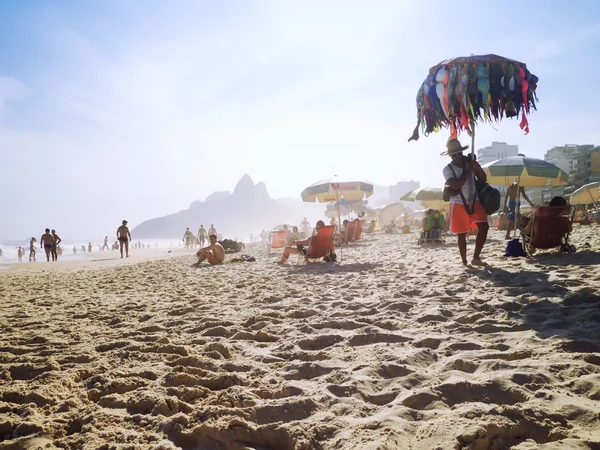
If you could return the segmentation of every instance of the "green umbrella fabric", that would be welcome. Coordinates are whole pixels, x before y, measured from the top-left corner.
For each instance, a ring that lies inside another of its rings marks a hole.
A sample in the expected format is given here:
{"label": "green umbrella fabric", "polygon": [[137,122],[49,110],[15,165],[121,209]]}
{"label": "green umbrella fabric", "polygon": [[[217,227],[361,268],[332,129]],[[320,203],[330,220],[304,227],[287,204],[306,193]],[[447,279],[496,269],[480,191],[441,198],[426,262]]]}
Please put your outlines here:
{"label": "green umbrella fabric", "polygon": [[487,182],[492,185],[501,185],[508,186],[518,179],[520,186],[529,187],[539,187],[544,186],[549,182],[551,186],[559,186],[568,184],[568,174],[558,167],[546,161],[539,159],[521,156],[514,156],[491,162],[482,166],[487,176]]}

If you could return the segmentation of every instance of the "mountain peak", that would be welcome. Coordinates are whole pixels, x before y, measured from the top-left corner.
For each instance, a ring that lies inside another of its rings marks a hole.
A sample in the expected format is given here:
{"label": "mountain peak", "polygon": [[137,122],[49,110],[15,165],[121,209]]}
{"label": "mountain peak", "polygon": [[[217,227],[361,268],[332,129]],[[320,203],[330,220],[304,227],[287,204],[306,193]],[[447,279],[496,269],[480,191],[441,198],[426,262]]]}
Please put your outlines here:
{"label": "mountain peak", "polygon": [[254,183],[252,179],[248,174],[244,174],[241,178],[239,182],[237,184],[234,191],[234,194],[237,194],[241,193],[246,192],[253,189],[254,187]]}

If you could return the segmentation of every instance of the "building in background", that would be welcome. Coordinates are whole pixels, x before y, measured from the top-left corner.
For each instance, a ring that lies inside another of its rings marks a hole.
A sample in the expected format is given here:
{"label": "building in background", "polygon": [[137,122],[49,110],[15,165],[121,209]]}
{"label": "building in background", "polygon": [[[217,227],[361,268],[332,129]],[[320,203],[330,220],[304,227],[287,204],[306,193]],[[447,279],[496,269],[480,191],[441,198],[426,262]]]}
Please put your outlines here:
{"label": "building in background", "polygon": [[518,145],[511,145],[504,142],[493,142],[490,146],[481,148],[477,152],[477,160],[481,165],[504,158],[513,156],[517,156],[519,152]]}
{"label": "building in background", "polygon": [[389,187],[389,203],[393,203],[398,202],[400,198],[409,192],[420,187],[420,182],[411,180],[409,181],[401,181]]}
{"label": "building in background", "polygon": [[562,146],[556,146],[547,151],[544,159],[549,162],[557,166],[569,174],[569,186],[551,187],[544,188],[542,195],[542,202],[549,202],[553,196],[567,196],[580,187],[588,183],[596,181],[600,181],[600,146],[569,144]]}
{"label": "building in background", "polygon": [[[481,148],[477,152],[477,160],[481,166],[482,165],[501,159],[508,157],[517,156],[519,153],[518,145],[511,145],[504,142],[493,142],[490,146]],[[502,202],[507,190],[507,186],[495,186],[500,192],[502,196]],[[527,192],[527,193],[529,197],[529,192]]]}

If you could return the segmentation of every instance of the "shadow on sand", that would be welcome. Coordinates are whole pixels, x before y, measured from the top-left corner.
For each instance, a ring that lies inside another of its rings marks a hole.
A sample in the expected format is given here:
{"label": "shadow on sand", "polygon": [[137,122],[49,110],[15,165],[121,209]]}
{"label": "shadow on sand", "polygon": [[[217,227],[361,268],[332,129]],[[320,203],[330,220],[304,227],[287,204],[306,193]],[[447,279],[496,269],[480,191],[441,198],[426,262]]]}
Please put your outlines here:
{"label": "shadow on sand", "polygon": [[[550,282],[548,273],[533,271],[510,272],[499,268],[490,268],[486,271],[482,270],[475,273],[480,279],[494,283],[498,287],[505,289],[508,296],[512,297],[514,301],[507,301],[495,307],[505,310],[511,319],[516,320],[533,330],[543,339],[559,336],[571,340],[556,343],[557,351],[588,353],[600,352],[600,297],[592,287],[584,287],[575,291],[571,291],[565,287],[565,281]],[[600,365],[600,356],[595,363]],[[565,261],[564,265],[574,263]],[[553,265],[559,265],[553,260]]]}

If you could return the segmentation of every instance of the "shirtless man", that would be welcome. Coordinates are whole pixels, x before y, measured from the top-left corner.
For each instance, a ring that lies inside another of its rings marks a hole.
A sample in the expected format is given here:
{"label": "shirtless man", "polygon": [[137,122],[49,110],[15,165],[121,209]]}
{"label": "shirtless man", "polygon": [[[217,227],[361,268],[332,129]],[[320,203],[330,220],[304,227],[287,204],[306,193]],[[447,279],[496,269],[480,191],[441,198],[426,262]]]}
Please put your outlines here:
{"label": "shirtless man", "polygon": [[53,230],[52,228],[51,233],[54,239],[53,245],[51,250],[52,258],[53,262],[58,260],[58,246],[62,240],[61,239],[56,233],[54,229]]}
{"label": "shirtless man", "polygon": [[45,231],[45,235],[44,233],[41,237],[40,244],[40,248],[43,248],[45,251],[47,259],[47,262],[49,262],[52,251],[54,244],[54,238],[52,234],[50,233],[50,229],[46,228]]}
{"label": "shirtless man", "polygon": [[201,225],[198,231],[197,238],[199,242],[200,247],[202,248],[206,240],[206,231],[202,224]]}
{"label": "shirtless man", "polygon": [[213,224],[212,223],[208,231],[209,236],[209,238],[211,234],[215,234],[213,235],[218,236],[217,232]]}
{"label": "shirtless man", "polygon": [[520,196],[522,195],[525,200],[529,203],[533,209],[534,205],[525,193],[524,187],[518,185],[515,180],[512,185],[508,187],[504,202],[504,212],[508,214],[508,224],[505,239],[511,239],[510,233],[514,230],[515,220],[518,220],[520,216]]}
{"label": "shirtless man", "polygon": [[184,232],[183,242],[185,242],[185,248],[189,250],[190,246],[192,234],[189,229],[189,227],[187,227],[185,233]]}
{"label": "shirtless man", "polygon": [[22,259],[24,251],[22,247],[19,247],[18,250],[18,261],[21,262],[22,262]]}
{"label": "shirtless man", "polygon": [[123,248],[125,245],[126,257],[129,257],[129,242],[131,239],[131,235],[127,226],[127,221],[123,219],[122,224],[118,229],[116,233],[120,246],[120,250],[121,258],[123,258]]}
{"label": "shirtless man", "polygon": [[300,227],[305,236],[308,237],[310,234],[310,226],[311,226],[306,217],[303,218],[305,219],[301,222]]}
{"label": "shirtless man", "polygon": [[108,236],[105,236],[104,243],[101,249],[103,251],[105,247],[107,250],[111,250],[110,249],[108,245]]}
{"label": "shirtless man", "polygon": [[209,240],[210,244],[208,247],[202,248],[196,253],[198,260],[196,263],[192,264],[193,267],[197,267],[205,260],[214,265],[223,263],[225,256],[225,251],[223,247],[217,241],[217,236],[214,234],[209,234]]}

